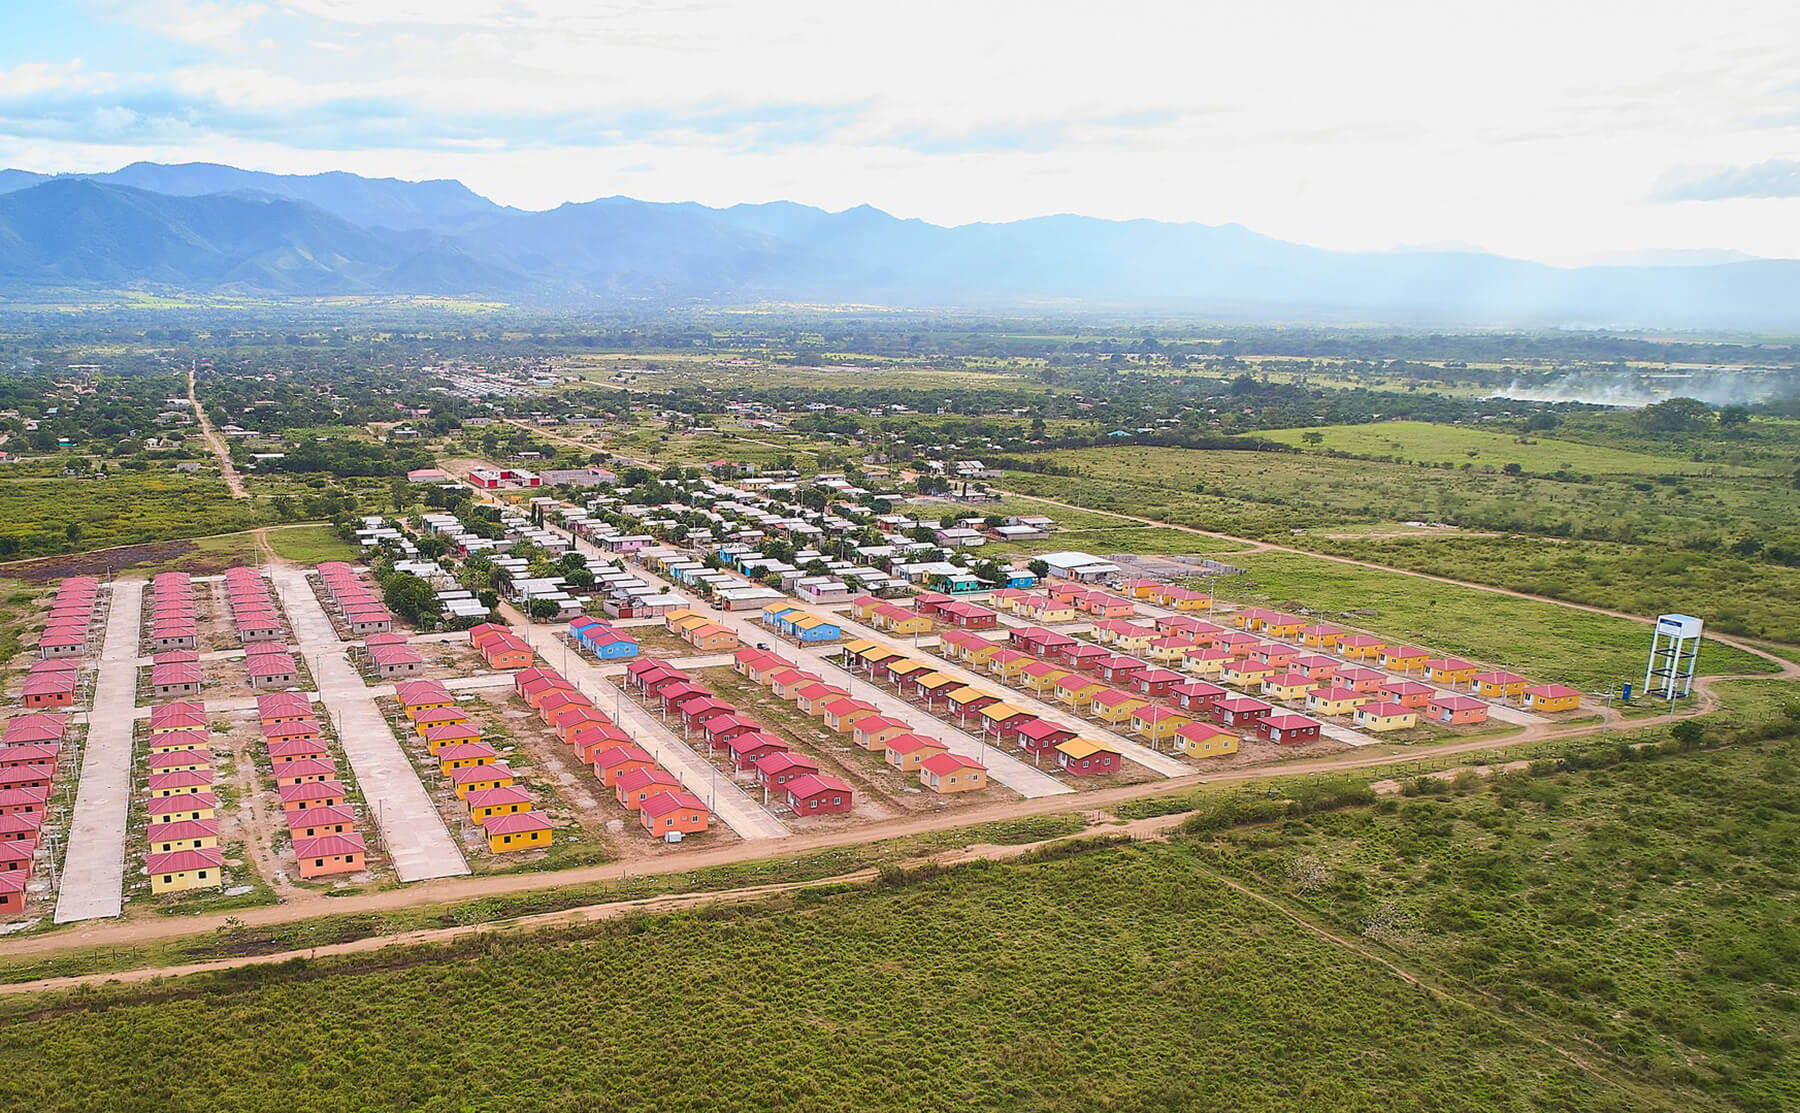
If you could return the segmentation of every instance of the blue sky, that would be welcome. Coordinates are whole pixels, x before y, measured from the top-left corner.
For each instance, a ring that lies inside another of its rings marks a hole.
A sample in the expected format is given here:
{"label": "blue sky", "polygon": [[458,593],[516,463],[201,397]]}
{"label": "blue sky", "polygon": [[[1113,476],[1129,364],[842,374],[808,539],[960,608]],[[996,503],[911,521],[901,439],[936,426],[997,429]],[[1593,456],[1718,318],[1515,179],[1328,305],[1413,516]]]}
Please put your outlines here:
{"label": "blue sky", "polygon": [[272,171],[457,178],[500,202],[533,208],[615,194],[716,204],[786,198],[836,209],[863,203],[945,224],[1065,213],[1245,224],[1270,235],[1347,250],[1457,244],[1557,262],[1608,260],[1655,248],[1800,257],[1800,18],[1789,3],[1523,0],[1486,8],[1437,2],[1212,4],[914,0],[906,5],[807,0],[546,3],[517,0],[12,0],[0,36],[0,165],[47,171],[104,171],[134,160],[213,161]]}

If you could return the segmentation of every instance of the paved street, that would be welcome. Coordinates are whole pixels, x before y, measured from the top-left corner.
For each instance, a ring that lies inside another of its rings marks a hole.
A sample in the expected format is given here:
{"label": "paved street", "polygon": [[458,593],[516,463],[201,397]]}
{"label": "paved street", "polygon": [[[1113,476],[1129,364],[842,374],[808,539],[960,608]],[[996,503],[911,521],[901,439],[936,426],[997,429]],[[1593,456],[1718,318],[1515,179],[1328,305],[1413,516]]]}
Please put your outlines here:
{"label": "paved street", "polygon": [[311,667],[321,699],[336,726],[341,745],[380,830],[385,848],[402,882],[469,873],[466,862],[362,676],[355,670],[302,569],[272,564],[268,571],[292,624],[298,649]]}
{"label": "paved street", "polygon": [[127,821],[131,794],[138,650],[144,579],[115,580],[95,683],[82,764],[54,919],[58,923],[119,916],[122,912]]}

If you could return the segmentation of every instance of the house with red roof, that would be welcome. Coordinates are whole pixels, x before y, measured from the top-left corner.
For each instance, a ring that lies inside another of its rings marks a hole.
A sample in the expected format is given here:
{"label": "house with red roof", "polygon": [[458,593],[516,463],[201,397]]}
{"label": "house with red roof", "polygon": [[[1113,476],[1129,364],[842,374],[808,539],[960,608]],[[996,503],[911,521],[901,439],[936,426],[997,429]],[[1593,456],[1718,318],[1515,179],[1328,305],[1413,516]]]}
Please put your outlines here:
{"label": "house with red roof", "polygon": [[147,857],[146,868],[151,880],[151,890],[154,895],[195,889],[221,887],[223,882],[223,850],[214,846],[212,848],[179,850],[167,853],[150,853]]}
{"label": "house with red roof", "polygon": [[304,879],[358,872],[365,868],[366,846],[362,835],[353,832],[344,834],[329,834],[312,837],[296,837],[291,842],[297,859],[299,875]]}
{"label": "house with red roof", "polygon": [[309,838],[323,835],[353,833],[356,829],[354,812],[350,807],[340,805],[315,807],[293,812],[284,813],[290,837],[295,838]]}
{"label": "house with red roof", "polygon": [[758,722],[740,713],[733,712],[709,718],[703,726],[704,735],[709,749],[728,745],[732,740],[743,735],[761,732],[763,728]]}
{"label": "house with red roof", "polygon": [[76,674],[66,672],[28,675],[23,682],[20,702],[24,708],[31,711],[40,711],[73,706],[77,684]]}
{"label": "house with red roof", "polygon": [[1319,738],[1321,730],[1321,723],[1302,715],[1286,712],[1277,712],[1262,717],[1256,722],[1255,729],[1259,737],[1276,744],[1287,745],[1297,744]]}
{"label": "house with red roof", "polygon": [[946,752],[925,759],[919,766],[919,780],[921,785],[941,795],[980,790],[987,784],[987,768],[974,759]]}
{"label": "house with red roof", "polygon": [[810,773],[794,778],[786,784],[785,803],[798,816],[846,814],[852,810],[853,796],[850,786],[840,779],[829,775]]}
{"label": "house with red roof", "polygon": [[649,797],[639,808],[640,823],[645,831],[659,837],[674,833],[684,835],[705,832],[710,824],[710,811],[698,797],[686,791],[667,791]]}
{"label": "house with red roof", "polygon": [[544,848],[552,844],[552,826],[546,814],[540,811],[495,813],[481,822],[492,854]]}
{"label": "house with red roof", "polygon": [[1565,685],[1549,684],[1524,688],[1522,694],[1522,706],[1528,710],[1544,713],[1552,713],[1573,710],[1579,707],[1582,695],[1579,690]]}
{"label": "house with red roof", "polygon": [[1426,715],[1433,721],[1451,725],[1477,725],[1487,721],[1489,708],[1487,703],[1472,696],[1444,694],[1435,694],[1426,704]]}
{"label": "house with red roof", "polygon": [[632,769],[653,768],[657,764],[651,754],[634,744],[626,744],[603,751],[596,756],[593,766],[597,778],[609,788],[615,786],[621,774]]}
{"label": "house with red roof", "polygon": [[323,807],[339,807],[345,805],[347,795],[344,785],[336,779],[278,786],[278,793],[284,812],[294,812]]}
{"label": "house with red roof", "polygon": [[1206,758],[1222,756],[1238,752],[1240,745],[1240,737],[1209,723],[1199,722],[1188,722],[1176,728],[1170,749],[1193,758]]}
{"label": "house with red roof", "polygon": [[1273,706],[1262,700],[1247,696],[1232,696],[1214,701],[1211,712],[1212,719],[1216,724],[1227,727],[1247,728],[1254,726],[1257,721],[1273,713]]}
{"label": "house with red roof", "polygon": [[820,771],[817,762],[805,755],[785,750],[777,750],[764,755],[755,762],[756,779],[766,792],[784,793],[786,783],[799,776]]}
{"label": "house with red roof", "polygon": [[903,772],[915,771],[928,759],[939,754],[948,753],[948,747],[941,741],[912,733],[906,733],[890,738],[883,746],[884,758],[888,764]]}

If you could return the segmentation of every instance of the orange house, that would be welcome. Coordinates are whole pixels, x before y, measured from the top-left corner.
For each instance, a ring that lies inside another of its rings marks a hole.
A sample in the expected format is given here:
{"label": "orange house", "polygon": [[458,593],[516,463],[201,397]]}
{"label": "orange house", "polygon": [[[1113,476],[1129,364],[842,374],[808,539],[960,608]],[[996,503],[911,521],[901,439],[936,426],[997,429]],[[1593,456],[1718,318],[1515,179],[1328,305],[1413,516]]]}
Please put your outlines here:
{"label": "orange house", "polygon": [[492,637],[480,648],[489,667],[498,670],[512,670],[530,667],[534,659],[533,652],[524,640],[510,633],[502,633]]}
{"label": "orange house", "polygon": [[948,747],[937,740],[910,733],[900,735],[888,740],[883,749],[887,763],[904,772],[913,772],[920,768],[923,762],[934,756],[948,752]]}
{"label": "orange house", "polygon": [[347,834],[331,834],[292,840],[300,875],[304,879],[361,871],[365,864],[366,847],[362,835],[351,833]]}
{"label": "orange house", "polygon": [[640,824],[646,832],[661,837],[674,831],[683,835],[705,832],[710,824],[710,811],[698,797],[686,791],[665,791],[649,798],[639,807]]}

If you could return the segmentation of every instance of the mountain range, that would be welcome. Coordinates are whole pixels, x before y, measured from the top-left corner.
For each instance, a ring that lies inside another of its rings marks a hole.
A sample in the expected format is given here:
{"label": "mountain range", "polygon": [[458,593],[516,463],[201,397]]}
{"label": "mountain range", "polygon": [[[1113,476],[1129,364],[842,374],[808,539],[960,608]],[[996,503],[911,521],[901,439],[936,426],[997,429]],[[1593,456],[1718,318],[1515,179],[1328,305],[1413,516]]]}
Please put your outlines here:
{"label": "mountain range", "polygon": [[1271,238],[1234,225],[1102,220],[1069,215],[951,227],[900,219],[865,205],[835,213],[785,201],[720,208],[612,197],[535,212],[497,205],[455,181],[412,182],[347,174],[277,175],[218,165],[137,163],[106,175],[53,175],[0,169],[0,299],[82,290],[152,289],[306,297],[337,294],[433,294],[536,303],[736,304],[786,302],[1009,310],[1183,313],[1241,320],[1345,320],[1418,325],[1800,329],[1800,261],[1779,260],[1562,268],[1471,251],[1334,252]]}

